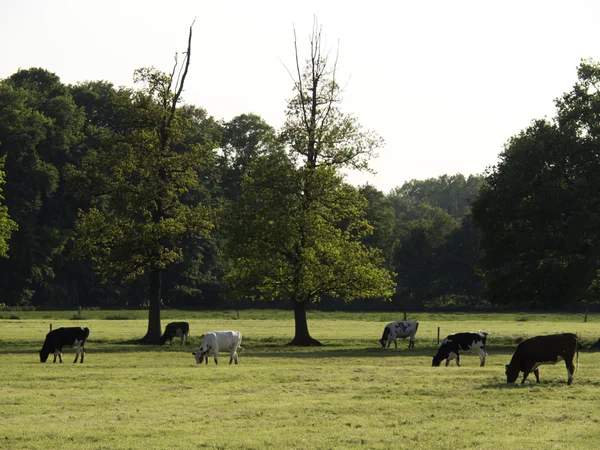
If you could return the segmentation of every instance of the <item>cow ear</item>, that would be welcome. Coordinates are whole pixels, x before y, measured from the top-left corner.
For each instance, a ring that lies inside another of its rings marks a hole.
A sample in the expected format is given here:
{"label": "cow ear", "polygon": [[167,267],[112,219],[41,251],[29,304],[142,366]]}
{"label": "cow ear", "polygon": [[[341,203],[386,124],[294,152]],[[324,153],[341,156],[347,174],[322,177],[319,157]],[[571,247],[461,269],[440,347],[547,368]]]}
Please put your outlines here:
{"label": "cow ear", "polygon": [[195,352],[191,352],[191,354],[195,356],[197,354]]}

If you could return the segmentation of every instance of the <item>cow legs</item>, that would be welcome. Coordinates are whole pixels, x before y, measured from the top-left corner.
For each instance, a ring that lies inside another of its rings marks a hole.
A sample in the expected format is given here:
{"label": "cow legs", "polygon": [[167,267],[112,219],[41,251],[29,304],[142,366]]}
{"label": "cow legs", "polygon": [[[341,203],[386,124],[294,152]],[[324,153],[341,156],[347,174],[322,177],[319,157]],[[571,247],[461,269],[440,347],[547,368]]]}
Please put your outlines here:
{"label": "cow legs", "polygon": [[75,341],[76,349],[76,353],[75,358],[73,362],[74,363],[76,363],[79,357],[81,350],[81,344],[79,341]]}
{"label": "cow legs", "polygon": [[536,378],[536,380],[538,384],[540,383],[539,372],[539,368],[537,368],[533,371]]}
{"label": "cow legs", "polygon": [[457,366],[461,367],[460,366],[460,363],[459,354],[457,354],[456,357],[456,362]]}
{"label": "cow legs", "polygon": [[395,348],[397,348],[397,339],[394,339]]}
{"label": "cow legs", "polygon": [[573,364],[572,360],[569,361],[565,359],[565,362],[568,374],[568,385],[572,385],[575,368],[574,364]]}
{"label": "cow legs", "polygon": [[408,348],[414,348],[414,336],[411,336],[410,341],[409,339],[409,344]]}
{"label": "cow legs", "polygon": [[56,362],[56,357],[58,356],[60,364],[61,363],[63,363],[62,356],[62,354],[60,350],[56,349],[54,355],[54,361],[52,362]]}
{"label": "cow legs", "polygon": [[238,356],[237,352],[234,352],[230,357],[229,365],[230,364],[231,364],[233,360],[237,366],[238,362]]}
{"label": "cow legs", "polygon": [[485,364],[486,359],[487,355],[488,354],[484,352],[483,349],[481,349],[479,350],[480,362],[480,367],[483,367]]}
{"label": "cow legs", "polygon": [[528,371],[524,371],[523,378],[521,384],[524,384],[530,372]]}
{"label": "cow legs", "polygon": [[215,364],[218,364],[218,354],[216,351],[214,354],[214,360]]}

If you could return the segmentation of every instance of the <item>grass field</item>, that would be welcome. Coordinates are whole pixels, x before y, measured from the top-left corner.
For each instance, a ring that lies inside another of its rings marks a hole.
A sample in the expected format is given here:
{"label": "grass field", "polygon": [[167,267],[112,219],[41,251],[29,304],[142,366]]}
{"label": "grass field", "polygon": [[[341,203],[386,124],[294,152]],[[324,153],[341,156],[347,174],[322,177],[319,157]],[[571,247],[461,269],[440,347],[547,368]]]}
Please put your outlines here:
{"label": "grass field", "polygon": [[[407,349],[408,342],[400,340],[398,349],[380,350],[378,341],[385,323],[402,318],[389,313],[308,313],[310,333],[326,345],[319,348],[293,348],[285,345],[293,336],[293,317],[290,311],[249,310],[213,312],[164,311],[163,326],[170,320],[189,320],[192,334],[190,346],[157,347],[137,345],[131,342],[146,333],[145,311],[83,311],[81,320],[72,320],[74,312],[0,312],[0,376],[3,384],[0,399],[0,449],[66,448],[117,449],[218,448],[233,449],[294,448],[304,449],[355,448],[391,449],[434,448],[539,449],[600,448],[600,353],[581,352],[574,384],[568,387],[564,363],[540,367],[541,385],[537,385],[533,376],[522,386],[505,384],[504,365],[509,362],[517,339],[565,331],[578,333],[587,344],[600,339],[600,315],[590,315],[584,324],[582,315],[520,314],[410,314],[408,318],[420,322],[415,349]],[[436,351],[438,326],[442,337],[453,332],[483,329],[489,333],[487,365],[481,369],[477,355],[461,357],[462,366],[431,368],[431,358]],[[38,353],[50,323],[56,328],[63,326],[88,326],[91,331],[84,364],[72,364],[75,350],[65,350],[64,364],[39,363]],[[198,347],[201,334],[214,329],[237,329],[244,335],[238,366],[228,366],[224,356],[220,365],[196,366],[191,352]]]}

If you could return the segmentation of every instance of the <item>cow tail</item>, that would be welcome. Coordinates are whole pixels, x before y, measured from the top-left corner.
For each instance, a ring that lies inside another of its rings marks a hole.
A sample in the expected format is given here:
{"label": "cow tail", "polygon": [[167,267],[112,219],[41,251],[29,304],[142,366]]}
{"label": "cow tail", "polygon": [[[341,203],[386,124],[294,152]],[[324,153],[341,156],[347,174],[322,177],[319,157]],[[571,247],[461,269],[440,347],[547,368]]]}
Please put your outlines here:
{"label": "cow tail", "polygon": [[578,369],[579,359],[579,347],[581,346],[581,342],[578,335],[577,337],[576,335],[576,360],[575,371],[576,373]]}

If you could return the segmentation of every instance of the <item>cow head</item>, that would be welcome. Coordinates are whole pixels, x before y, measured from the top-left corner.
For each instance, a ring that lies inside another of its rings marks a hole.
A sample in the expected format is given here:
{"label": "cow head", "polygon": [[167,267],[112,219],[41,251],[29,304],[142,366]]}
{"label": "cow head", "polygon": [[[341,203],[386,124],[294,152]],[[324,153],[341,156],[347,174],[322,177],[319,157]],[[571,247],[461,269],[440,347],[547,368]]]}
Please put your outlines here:
{"label": "cow head", "polygon": [[386,341],[384,339],[380,339],[379,341],[381,344],[383,349],[384,348],[385,348],[386,345]]}
{"label": "cow head", "polygon": [[192,352],[192,355],[194,355],[196,360],[196,364],[201,364],[206,356],[206,360],[208,364],[208,355],[206,355],[206,353],[201,350],[196,351],[198,352]]}
{"label": "cow head", "polygon": [[508,363],[505,367],[505,372],[507,379],[507,383],[514,383],[518,377],[520,372],[520,371],[519,367],[516,367],[509,364]]}
{"label": "cow head", "polygon": [[50,353],[43,348],[39,353],[41,363],[45,363],[47,360]]}
{"label": "cow head", "polygon": [[47,360],[50,354],[54,353],[55,350],[52,347],[52,345],[45,342],[41,349],[39,353],[41,363],[45,363]]}
{"label": "cow head", "polygon": [[433,357],[432,363],[432,367],[439,367],[444,358],[439,355],[439,353]]}

